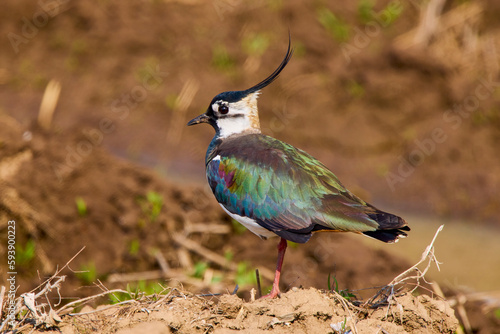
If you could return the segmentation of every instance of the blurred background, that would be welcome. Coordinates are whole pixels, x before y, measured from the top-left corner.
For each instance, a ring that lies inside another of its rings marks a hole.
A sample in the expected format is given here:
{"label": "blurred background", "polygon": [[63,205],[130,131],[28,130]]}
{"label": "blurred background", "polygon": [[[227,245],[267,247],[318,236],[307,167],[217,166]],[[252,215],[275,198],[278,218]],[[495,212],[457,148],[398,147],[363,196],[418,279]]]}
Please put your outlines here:
{"label": "blurred background", "polygon": [[496,1],[390,1],[360,0],[347,2],[262,0],[249,3],[239,0],[140,1],[136,2],[44,0],[36,2],[4,0],[0,18],[1,44],[0,61],[0,207],[1,253],[5,254],[7,220],[16,220],[20,291],[28,291],[85,247],[72,263],[66,288],[69,296],[89,295],[97,278],[107,285],[139,284],[146,290],[156,281],[179,282],[198,291],[232,291],[236,282],[244,290],[253,287],[255,267],[260,267],[267,286],[275,263],[275,241],[262,242],[224,216],[205,183],[204,154],[214,131],[208,126],[186,127],[187,121],[205,111],[213,96],[223,91],[247,89],[270,74],[284,57],[290,32],[295,53],[278,80],[262,92],[259,104],[263,132],[309,152],[334,171],[348,189],[379,208],[405,217],[412,229],[410,237],[392,247],[354,236],[320,235],[304,246],[292,247],[285,263],[285,286],[314,286],[325,289],[328,273],[336,274],[339,284],[353,290],[382,284],[418,260],[440,224],[446,224],[435,245],[441,271],[433,270],[430,276],[451,293],[466,295],[470,304],[480,300],[492,323],[499,324],[498,304],[485,302],[498,301],[500,274],[500,195],[500,77],[500,3]]}

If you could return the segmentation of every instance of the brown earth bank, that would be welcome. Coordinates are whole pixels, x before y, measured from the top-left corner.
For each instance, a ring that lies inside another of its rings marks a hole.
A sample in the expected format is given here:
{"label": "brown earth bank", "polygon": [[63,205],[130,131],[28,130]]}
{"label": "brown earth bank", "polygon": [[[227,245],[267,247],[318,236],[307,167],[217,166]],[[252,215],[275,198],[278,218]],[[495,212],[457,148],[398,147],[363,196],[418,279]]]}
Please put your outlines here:
{"label": "brown earth bank", "polygon": [[[254,269],[260,269],[264,292],[270,287],[276,256],[276,244],[273,240],[263,241],[248,232],[243,232],[230,222],[215,202],[203,188],[177,185],[165,181],[152,172],[113,157],[98,147],[62,173],[56,166],[68,156],[67,146],[76,147],[84,139],[78,134],[57,134],[44,132],[37,126],[23,128],[10,117],[2,117],[1,126],[8,130],[0,134],[2,157],[0,164],[2,191],[0,202],[2,221],[16,220],[16,239],[21,251],[32,241],[36,255],[17,263],[18,295],[33,289],[59,270],[57,277],[65,276],[63,283],[47,294],[51,304],[68,303],[112,289],[122,289],[116,298],[93,299],[93,306],[122,300],[127,291],[149,293],[177,287],[200,293],[226,293],[239,284],[239,295],[249,299],[249,289],[256,287]],[[212,313],[224,307],[225,297],[209,299],[194,296],[188,297],[190,307],[178,298],[158,314],[156,308],[149,318],[137,310],[132,312],[116,309],[116,322],[105,324],[106,314],[96,314],[97,318],[63,317],[62,331],[86,332],[91,329],[98,332],[113,332],[117,329],[153,326],[154,330],[180,332],[239,329],[251,331],[268,327],[279,332],[291,328],[314,333],[317,323],[323,330],[346,316],[338,305],[342,303],[314,290],[296,290],[300,287],[328,288],[329,275],[335,276],[339,291],[349,289],[359,300],[366,300],[409,266],[408,262],[387,251],[369,249],[356,238],[340,234],[327,233],[314,236],[307,244],[289,247],[282,278],[282,291],[293,291],[280,299],[284,306],[275,301],[258,301],[254,303],[270,305],[255,308],[232,295],[232,302],[239,300],[237,313],[246,313],[239,323],[234,318],[234,308],[225,313]],[[397,320],[398,316],[381,321],[386,311],[377,313],[377,318],[372,318],[370,310],[364,313],[358,327],[379,326],[401,332],[408,331],[414,321],[422,328],[446,328],[451,331],[453,326],[434,312],[433,300],[423,297],[411,297],[407,294],[404,300],[411,298],[403,312],[426,309],[418,320]],[[151,194],[161,197],[161,208],[155,215]],[[318,307],[314,302],[309,308],[302,304],[309,300],[324,300]],[[63,267],[82,247],[86,247],[67,267]],[[482,327],[479,316],[472,320],[474,328]],[[86,210],[78,209],[77,197],[85,203]],[[275,310],[295,309],[290,316]],[[6,234],[2,234],[1,245],[7,245]],[[2,246],[0,256],[6,257],[6,248]],[[0,268],[4,273],[8,270],[2,261]],[[152,318],[154,323],[137,324]],[[240,311],[245,304],[250,311]],[[160,319],[165,314],[174,318]]]}

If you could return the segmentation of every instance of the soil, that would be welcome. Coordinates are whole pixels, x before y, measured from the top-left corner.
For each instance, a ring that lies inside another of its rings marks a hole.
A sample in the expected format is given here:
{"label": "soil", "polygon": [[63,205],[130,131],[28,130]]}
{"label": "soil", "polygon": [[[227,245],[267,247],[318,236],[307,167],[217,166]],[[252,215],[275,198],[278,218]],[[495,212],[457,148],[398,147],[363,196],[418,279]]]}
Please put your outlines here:
{"label": "soil", "polygon": [[[333,295],[313,289],[299,289],[295,288],[276,299],[247,302],[234,295],[224,295],[219,298],[206,299],[189,296],[181,296],[148,311],[134,314],[134,317],[119,317],[119,308],[104,310],[98,314],[75,316],[70,323],[61,326],[62,333],[75,333],[75,330],[81,331],[87,322],[80,321],[85,318],[94,324],[94,329],[104,333],[115,332],[120,334],[145,332],[152,333],[261,333],[265,332],[278,333],[346,333],[351,329],[361,333],[374,333],[384,331],[391,333],[454,333],[458,324],[451,307],[444,301],[437,301],[423,295],[416,298],[409,294],[402,295],[398,300],[398,308],[353,311],[343,306],[341,301]],[[96,312],[88,307],[85,312]],[[344,323],[345,331],[340,331]]]}
{"label": "soil", "polygon": [[[178,1],[127,3],[119,2],[51,1],[27,4],[6,0],[0,18],[0,30],[4,36],[0,61],[0,257],[5,258],[7,221],[16,220],[16,242],[24,251],[34,244],[36,254],[17,261],[19,294],[33,289],[85,247],[61,274],[68,275],[60,291],[65,303],[98,293],[103,288],[149,288],[158,283],[193,293],[229,293],[239,284],[238,297],[223,295],[220,299],[176,298],[149,315],[138,313],[106,330],[204,332],[211,328],[222,333],[238,326],[244,331],[263,329],[312,332],[313,325],[326,332],[345,316],[334,297],[310,288],[327,289],[328,274],[334,275],[341,289],[353,290],[363,300],[375,293],[367,288],[385,285],[411,264],[393,252],[368,248],[355,236],[321,233],[306,244],[288,248],[282,282],[283,298],[273,301],[245,302],[255,284],[253,269],[260,268],[264,290],[269,286],[276,258],[276,240],[263,241],[239,228],[221,211],[205,183],[203,157],[213,131],[208,127],[185,128],[186,121],[203,112],[214,95],[222,91],[247,88],[268,75],[283,58],[289,30],[296,54],[279,79],[263,91],[259,104],[263,131],[308,151],[329,166],[354,193],[384,209],[396,212],[415,212],[447,218],[469,219],[478,225],[498,225],[500,165],[497,155],[500,139],[500,124],[497,57],[500,7],[492,0],[463,5],[473,18],[461,17],[459,5],[446,5],[442,22],[457,13],[460,21],[435,33],[427,46],[406,46],[419,22],[419,9],[406,4],[399,19],[385,26],[376,14],[368,21],[381,29],[368,38],[355,2],[321,4],[298,1],[256,2],[251,6],[235,1]],[[355,326],[380,326],[389,332],[417,332],[428,326],[454,332],[453,316],[433,299],[405,296],[401,302],[409,320],[382,321],[376,310]],[[37,123],[41,98],[50,80],[61,82],[62,90],[49,131]],[[473,303],[467,303],[471,326],[476,333],[498,333],[498,317]],[[351,36],[342,42],[321,25],[319,18],[326,7],[351,27]],[[461,43],[471,27],[477,35],[476,44]],[[303,299],[317,300],[322,309],[308,308]],[[377,2],[372,10],[380,14],[389,2]],[[64,317],[63,325],[78,333],[69,317]],[[168,310],[185,310],[176,320]],[[410,315],[414,309],[420,310],[420,321]],[[7,264],[1,261],[2,281]],[[186,247],[193,240],[200,248]],[[213,316],[222,310],[223,320]],[[293,318],[279,318],[292,312]]]}

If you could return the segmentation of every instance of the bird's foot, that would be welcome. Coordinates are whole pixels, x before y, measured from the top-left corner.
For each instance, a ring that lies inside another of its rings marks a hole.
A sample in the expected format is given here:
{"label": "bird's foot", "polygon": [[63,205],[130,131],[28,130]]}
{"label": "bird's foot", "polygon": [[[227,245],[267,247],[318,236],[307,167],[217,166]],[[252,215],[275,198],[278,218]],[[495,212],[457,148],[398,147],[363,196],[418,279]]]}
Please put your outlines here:
{"label": "bird's foot", "polygon": [[273,299],[281,295],[279,288],[275,288],[274,285],[270,293],[259,298],[260,299]]}

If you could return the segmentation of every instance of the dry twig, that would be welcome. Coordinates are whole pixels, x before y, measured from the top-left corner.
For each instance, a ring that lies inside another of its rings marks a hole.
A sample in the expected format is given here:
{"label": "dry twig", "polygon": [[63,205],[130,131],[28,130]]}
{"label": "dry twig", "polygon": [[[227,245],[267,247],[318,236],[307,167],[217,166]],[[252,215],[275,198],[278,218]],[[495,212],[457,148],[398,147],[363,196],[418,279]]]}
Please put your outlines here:
{"label": "dry twig", "polygon": [[[420,261],[393,279],[389,284],[394,286],[402,283],[408,280],[412,279],[416,279],[418,283],[420,279],[425,280],[425,275],[429,269],[432,263],[434,262],[439,270],[439,266],[440,262],[436,258],[434,254],[434,244],[437,237],[444,227],[442,224],[437,230],[431,242],[426,249],[422,254]],[[421,264],[427,260],[427,264],[423,272],[417,267]],[[410,275],[416,271],[418,275]],[[412,291],[412,292],[419,286],[418,285]]]}
{"label": "dry twig", "polygon": [[[432,263],[435,263],[439,271],[439,264],[434,254],[434,244],[438,235],[443,229],[444,225],[441,225],[437,230],[431,242],[423,253],[420,260],[414,265],[397,276],[387,285],[381,288],[374,296],[364,303],[364,306],[368,306],[373,308],[382,305],[398,304],[396,298],[399,292],[402,291],[404,284],[411,280],[416,282],[415,287],[410,291],[412,292],[422,285],[419,284],[422,280],[427,283],[431,284],[425,280],[425,276],[431,266]],[[417,267],[427,261],[426,267],[422,270]]]}

